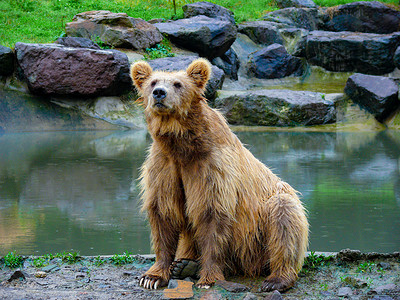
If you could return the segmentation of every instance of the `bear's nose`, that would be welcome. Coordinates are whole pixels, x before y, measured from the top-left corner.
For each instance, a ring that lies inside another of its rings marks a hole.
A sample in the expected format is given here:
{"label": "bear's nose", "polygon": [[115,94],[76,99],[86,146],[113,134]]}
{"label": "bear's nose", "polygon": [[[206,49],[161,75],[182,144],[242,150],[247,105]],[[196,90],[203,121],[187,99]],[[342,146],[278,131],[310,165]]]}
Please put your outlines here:
{"label": "bear's nose", "polygon": [[167,91],[165,89],[161,88],[157,88],[153,90],[153,98],[158,101],[159,101],[165,98],[167,94]]}

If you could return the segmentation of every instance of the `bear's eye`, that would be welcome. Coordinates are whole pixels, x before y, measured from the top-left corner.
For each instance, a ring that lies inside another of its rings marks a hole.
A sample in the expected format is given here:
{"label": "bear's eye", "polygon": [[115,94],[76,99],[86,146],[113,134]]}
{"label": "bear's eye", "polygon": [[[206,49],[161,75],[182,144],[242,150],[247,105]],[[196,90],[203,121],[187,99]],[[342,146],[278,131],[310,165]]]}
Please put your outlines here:
{"label": "bear's eye", "polygon": [[174,85],[174,87],[178,89],[182,87],[181,83],[177,82],[175,82]]}
{"label": "bear's eye", "polygon": [[154,87],[156,85],[157,81],[155,80],[151,82],[151,87]]}

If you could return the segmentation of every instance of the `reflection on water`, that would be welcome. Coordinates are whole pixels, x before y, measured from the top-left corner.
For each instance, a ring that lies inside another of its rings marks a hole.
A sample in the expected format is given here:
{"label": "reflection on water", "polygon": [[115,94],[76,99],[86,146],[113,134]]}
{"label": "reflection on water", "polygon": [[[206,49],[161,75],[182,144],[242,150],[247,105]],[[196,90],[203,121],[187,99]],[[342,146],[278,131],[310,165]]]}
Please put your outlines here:
{"label": "reflection on water", "polygon": [[[22,254],[41,254],[75,250],[85,255],[112,254],[127,251],[135,253],[150,253],[149,228],[143,215],[139,211],[137,179],[139,169],[145,157],[150,140],[144,131],[136,132],[69,132],[12,134],[0,136],[0,256],[15,249]],[[316,133],[281,132],[269,133],[239,132],[238,136],[256,156],[303,194],[302,198],[308,210],[311,227],[311,238],[310,249],[321,251],[335,251],[345,248],[386,252],[400,250],[400,132]]]}

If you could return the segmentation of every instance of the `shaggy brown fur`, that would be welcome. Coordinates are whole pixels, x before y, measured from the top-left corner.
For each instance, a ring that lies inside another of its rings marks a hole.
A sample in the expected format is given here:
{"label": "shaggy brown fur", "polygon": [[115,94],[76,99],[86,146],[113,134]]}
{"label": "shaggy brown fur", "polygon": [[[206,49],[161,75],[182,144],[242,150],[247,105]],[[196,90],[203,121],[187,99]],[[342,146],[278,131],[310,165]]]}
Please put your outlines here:
{"label": "shaggy brown fur", "polygon": [[269,274],[262,286],[262,290],[285,290],[293,285],[301,268],[308,241],[308,224],[303,207],[294,189],[282,181],[248,151],[231,131],[222,115],[209,107],[202,95],[211,72],[210,64],[205,59],[197,59],[184,72],[154,72],[146,62],[136,62],[131,69],[131,76],[142,97],[149,131],[153,139],[149,155],[142,168],[143,210],[147,211],[152,233],[152,240],[157,262],[140,279],[140,284],[148,288],[155,288],[166,285],[170,277],[169,268],[174,259],[199,259],[201,267],[198,287],[208,287],[218,280],[222,280],[226,271],[243,273],[250,276]]}

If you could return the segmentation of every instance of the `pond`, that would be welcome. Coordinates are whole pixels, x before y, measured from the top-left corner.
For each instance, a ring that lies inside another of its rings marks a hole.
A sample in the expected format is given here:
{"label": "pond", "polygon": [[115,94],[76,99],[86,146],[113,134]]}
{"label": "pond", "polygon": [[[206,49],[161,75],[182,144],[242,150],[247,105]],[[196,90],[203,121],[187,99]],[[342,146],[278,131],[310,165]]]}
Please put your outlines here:
{"label": "pond", "polygon": [[[78,251],[83,255],[114,254],[126,251],[145,254],[151,252],[150,241],[150,231],[144,215],[139,212],[137,177],[151,140],[145,131],[97,132],[85,132],[20,133],[0,135],[0,256],[15,250],[20,254],[37,255],[67,251]],[[251,152],[302,194],[302,200],[307,208],[311,227],[309,250],[322,251],[336,251],[347,248],[365,251],[392,252],[400,250],[400,131],[387,131],[381,132],[367,131],[363,132],[237,132],[238,136]]]}

